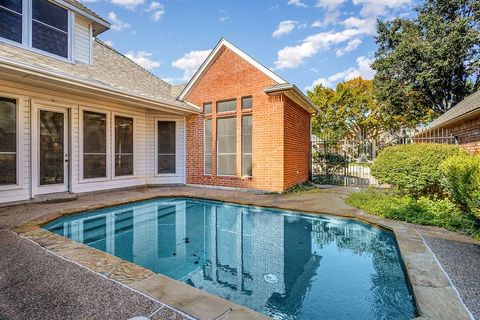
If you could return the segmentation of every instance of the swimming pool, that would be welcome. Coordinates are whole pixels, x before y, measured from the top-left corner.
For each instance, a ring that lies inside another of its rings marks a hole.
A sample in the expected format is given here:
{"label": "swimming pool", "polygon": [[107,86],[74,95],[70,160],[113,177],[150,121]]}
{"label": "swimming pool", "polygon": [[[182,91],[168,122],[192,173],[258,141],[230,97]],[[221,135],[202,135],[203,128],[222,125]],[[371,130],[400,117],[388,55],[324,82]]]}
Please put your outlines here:
{"label": "swimming pool", "polygon": [[90,246],[221,297],[279,319],[412,319],[417,313],[413,297],[393,233],[389,231],[351,219],[239,205],[229,203],[183,198],[161,198],[98,210],[58,219],[44,226],[47,230]]}

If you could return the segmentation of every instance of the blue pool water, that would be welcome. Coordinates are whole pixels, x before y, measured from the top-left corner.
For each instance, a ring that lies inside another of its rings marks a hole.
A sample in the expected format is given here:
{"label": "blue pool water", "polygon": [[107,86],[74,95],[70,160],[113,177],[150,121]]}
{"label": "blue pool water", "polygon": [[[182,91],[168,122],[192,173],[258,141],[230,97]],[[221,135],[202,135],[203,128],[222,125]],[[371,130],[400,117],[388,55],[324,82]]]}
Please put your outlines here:
{"label": "blue pool water", "polygon": [[166,198],[139,202],[95,211],[59,219],[45,226],[47,230],[93,247],[168,276],[278,319],[412,319],[416,314],[413,298],[403,267],[394,235],[389,231],[350,219],[294,213],[286,211],[183,198]]}

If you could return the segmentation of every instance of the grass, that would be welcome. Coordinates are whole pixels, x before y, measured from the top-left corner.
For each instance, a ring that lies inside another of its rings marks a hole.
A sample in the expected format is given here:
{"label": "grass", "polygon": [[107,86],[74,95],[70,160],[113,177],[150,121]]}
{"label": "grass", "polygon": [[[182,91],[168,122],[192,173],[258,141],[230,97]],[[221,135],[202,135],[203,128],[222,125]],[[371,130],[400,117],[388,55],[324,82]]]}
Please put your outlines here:
{"label": "grass", "polygon": [[441,227],[468,235],[480,240],[480,230],[473,219],[469,215],[464,213],[452,202],[448,199],[431,199],[427,197],[422,197],[415,199],[409,196],[400,194],[394,191],[369,188],[359,192],[351,193],[346,202],[350,205],[361,209],[368,213],[384,217],[403,221],[416,224],[428,225]]}

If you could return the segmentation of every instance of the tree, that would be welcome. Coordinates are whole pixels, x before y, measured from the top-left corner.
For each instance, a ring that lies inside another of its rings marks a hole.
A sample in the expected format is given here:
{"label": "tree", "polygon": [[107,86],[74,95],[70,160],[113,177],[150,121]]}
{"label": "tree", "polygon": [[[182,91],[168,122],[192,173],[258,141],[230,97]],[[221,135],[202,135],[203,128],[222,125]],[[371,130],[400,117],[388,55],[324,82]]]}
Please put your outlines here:
{"label": "tree", "polygon": [[371,67],[377,71],[374,81],[377,97],[391,115],[402,116],[407,123],[414,125],[427,122],[433,117],[443,113],[472,93],[479,89],[480,83],[480,2],[476,0],[428,0],[416,9],[417,17],[413,19],[398,18],[391,21],[378,21],[376,41],[379,47],[375,55],[376,59]]}
{"label": "tree", "polygon": [[312,132],[317,135],[329,135],[335,138],[342,138],[346,137],[351,138],[365,139],[369,138],[377,140],[380,135],[388,129],[398,125],[394,118],[386,117],[381,106],[376,99],[374,94],[372,81],[363,79],[360,77],[344,82],[338,84],[335,90],[319,85],[315,86],[312,91],[306,91],[309,98],[319,107],[320,111],[313,121]]}

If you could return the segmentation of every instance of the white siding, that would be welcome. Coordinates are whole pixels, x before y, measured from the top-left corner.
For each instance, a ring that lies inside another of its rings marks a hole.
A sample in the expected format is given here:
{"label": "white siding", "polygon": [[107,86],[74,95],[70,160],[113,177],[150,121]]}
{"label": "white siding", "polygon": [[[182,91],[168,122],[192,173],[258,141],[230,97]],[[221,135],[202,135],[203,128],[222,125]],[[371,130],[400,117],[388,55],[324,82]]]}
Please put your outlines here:
{"label": "white siding", "polygon": [[[148,160],[147,163],[147,169],[148,173],[147,180],[148,184],[185,184],[185,118],[180,116],[167,116],[154,111],[147,111],[147,149]],[[157,138],[156,135],[156,128],[158,120],[176,121],[176,174],[157,174],[156,169],[157,158],[156,151]]]}
{"label": "white siding", "polygon": [[75,25],[74,29],[75,31],[74,42],[75,60],[83,63],[90,64],[91,60],[91,51],[92,45],[91,41],[92,41],[90,29],[90,25],[87,21],[82,19],[80,16],[76,15],[75,20]]}
{"label": "white siding", "polygon": [[[0,203],[13,201],[28,200],[31,196],[32,183],[31,178],[31,168],[30,139],[36,139],[31,136],[31,108],[39,102],[43,105],[54,104],[68,108],[70,129],[69,128],[70,164],[69,190],[73,193],[80,193],[153,184],[172,184],[185,183],[185,117],[176,115],[171,115],[156,111],[120,104],[116,104],[94,100],[85,97],[69,95],[56,91],[52,91],[0,80],[0,95],[19,99],[19,171],[19,186],[0,187]],[[82,143],[83,137],[82,118],[84,109],[88,109],[106,113],[108,123],[107,141],[111,142],[107,145],[107,178],[91,180],[83,179],[82,168]],[[134,118],[134,175],[126,177],[114,177],[114,145],[113,141],[114,119],[115,114]],[[177,170],[176,174],[160,175],[156,174],[155,135],[155,124],[157,119],[168,120],[175,120],[177,124],[176,150],[177,156]],[[36,173],[36,165],[32,165]]]}

